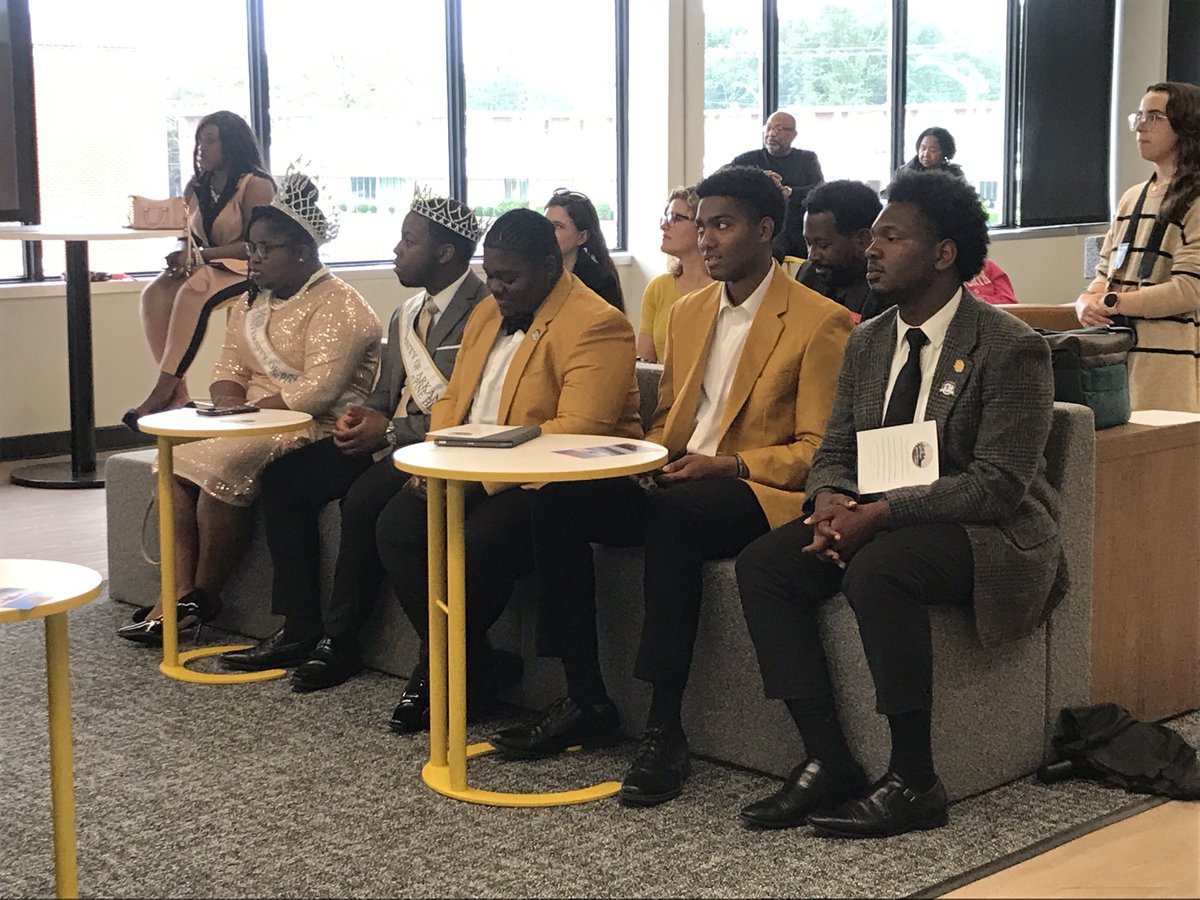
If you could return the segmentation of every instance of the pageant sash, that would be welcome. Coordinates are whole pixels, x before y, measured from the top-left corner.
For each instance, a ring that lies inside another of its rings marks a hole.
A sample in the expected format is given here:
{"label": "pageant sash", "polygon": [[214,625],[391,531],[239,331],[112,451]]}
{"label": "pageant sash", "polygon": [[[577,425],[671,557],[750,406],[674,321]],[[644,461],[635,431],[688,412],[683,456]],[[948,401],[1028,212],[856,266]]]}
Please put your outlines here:
{"label": "pageant sash", "polygon": [[432,355],[416,333],[416,319],[426,300],[426,292],[421,292],[406,302],[400,317],[400,350],[406,373],[406,381],[398,406],[397,415],[408,415],[408,399],[414,401],[422,412],[428,416],[434,404],[445,392],[449,384],[434,362]]}
{"label": "pageant sash", "polygon": [[327,267],[321,266],[294,295],[281,301],[275,298],[270,291],[264,291],[257,297],[257,301],[248,309],[245,320],[245,330],[247,341],[253,353],[268,374],[277,384],[286,385],[294,383],[303,373],[284,361],[275,351],[268,338],[268,327],[273,309],[302,298],[314,283],[330,273]]}

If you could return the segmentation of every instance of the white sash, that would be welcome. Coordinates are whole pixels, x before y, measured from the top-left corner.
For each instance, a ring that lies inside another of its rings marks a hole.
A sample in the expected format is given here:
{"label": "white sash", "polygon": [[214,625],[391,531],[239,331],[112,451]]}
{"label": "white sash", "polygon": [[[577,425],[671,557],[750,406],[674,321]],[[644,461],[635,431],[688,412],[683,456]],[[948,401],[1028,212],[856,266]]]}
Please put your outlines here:
{"label": "white sash", "polygon": [[331,271],[325,266],[321,266],[294,295],[281,301],[277,300],[270,291],[263,291],[247,312],[245,320],[245,334],[251,350],[269,376],[278,384],[285,385],[292,384],[303,375],[302,371],[296,369],[279,357],[270,343],[267,332],[273,305],[281,305],[298,299],[303,296],[314,283]]}
{"label": "white sash", "polygon": [[416,333],[415,323],[427,296],[426,292],[421,292],[406,302],[400,316],[399,327],[399,348],[406,372],[406,382],[398,404],[397,415],[403,416],[408,414],[408,400],[413,400],[425,415],[429,415],[434,404],[444,393],[448,386],[448,382],[439,370],[427,348]]}

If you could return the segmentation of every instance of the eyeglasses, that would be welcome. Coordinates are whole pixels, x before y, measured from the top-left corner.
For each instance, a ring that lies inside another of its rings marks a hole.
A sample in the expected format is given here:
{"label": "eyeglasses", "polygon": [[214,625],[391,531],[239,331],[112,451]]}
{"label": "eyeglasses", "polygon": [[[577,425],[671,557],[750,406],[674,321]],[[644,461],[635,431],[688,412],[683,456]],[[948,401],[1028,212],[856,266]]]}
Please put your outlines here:
{"label": "eyeglasses", "polygon": [[558,188],[553,193],[553,197],[565,196],[572,200],[590,202],[590,198],[585,194],[565,188]]}
{"label": "eyeglasses", "polygon": [[667,227],[672,226],[680,221],[693,221],[696,217],[676,212],[668,212],[661,217],[660,221],[660,225]]}
{"label": "eyeglasses", "polygon": [[1168,116],[1161,112],[1153,110],[1144,113],[1139,111],[1129,115],[1127,119],[1130,131],[1136,132],[1141,124],[1145,124],[1147,130],[1153,129],[1159,121],[1169,121]]}
{"label": "eyeglasses", "polygon": [[244,246],[248,259],[257,255],[264,258],[270,255],[272,251],[285,247],[291,246],[290,242],[273,243],[271,242],[245,242]]}

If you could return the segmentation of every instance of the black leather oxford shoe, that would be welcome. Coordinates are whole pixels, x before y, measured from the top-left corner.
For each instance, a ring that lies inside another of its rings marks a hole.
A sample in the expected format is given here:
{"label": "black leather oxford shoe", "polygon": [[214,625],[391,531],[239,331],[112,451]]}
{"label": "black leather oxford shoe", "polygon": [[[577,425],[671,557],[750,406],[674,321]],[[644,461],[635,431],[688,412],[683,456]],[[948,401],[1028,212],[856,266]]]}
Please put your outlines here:
{"label": "black leather oxford shoe", "polygon": [[868,784],[865,774],[855,764],[846,771],[835,770],[820,760],[810,759],[794,768],[780,789],[775,793],[748,805],[741,810],[740,817],[748,825],[759,828],[772,829],[805,826],[809,814],[838,806],[865,793]]}
{"label": "black leather oxford shoe", "polygon": [[573,746],[591,748],[611,745],[620,739],[620,722],[617,710],[612,701],[581,707],[568,697],[554,701],[539,720],[533,723],[502,730],[491,739],[491,743],[502,755],[517,758],[539,758],[556,755]]}
{"label": "black leather oxford shoe", "polygon": [[683,783],[690,773],[687,739],[680,729],[661,726],[646,730],[632,764],[625,776],[619,794],[619,800],[622,805],[640,807],[656,805],[677,797],[682,791]]}
{"label": "black leather oxford shoe", "polygon": [[304,662],[293,672],[292,689],[298,693],[308,693],[342,684],[362,670],[362,663],[357,647],[347,641],[326,636],[320,639]]}
{"label": "black leather oxford shoe", "polygon": [[410,734],[428,730],[430,706],[428,671],[425,663],[419,663],[412,673],[389,722],[391,729],[398,734]]}
{"label": "black leather oxford shoe", "polygon": [[928,791],[916,792],[909,788],[896,773],[890,772],[872,786],[865,797],[849,801],[830,811],[810,815],[807,820],[819,835],[831,837],[858,838],[894,836],[916,830],[928,830],[948,825],[948,801],[944,786],[938,779]]}
{"label": "black leather oxford shoe", "polygon": [[304,662],[317,644],[317,638],[295,641],[287,641],[284,637],[284,630],[282,628],[252,647],[244,650],[230,652],[221,656],[221,662],[227,668],[245,671],[257,671],[267,669],[294,666]]}

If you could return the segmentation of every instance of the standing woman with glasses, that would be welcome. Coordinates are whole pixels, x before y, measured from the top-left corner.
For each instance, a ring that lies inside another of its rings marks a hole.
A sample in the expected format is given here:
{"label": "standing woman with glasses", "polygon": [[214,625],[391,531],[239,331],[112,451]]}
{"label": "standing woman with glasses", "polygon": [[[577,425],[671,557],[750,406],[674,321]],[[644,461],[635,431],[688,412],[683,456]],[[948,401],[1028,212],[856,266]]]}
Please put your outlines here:
{"label": "standing woman with glasses", "polygon": [[1200,86],[1179,82],[1164,82],[1151,85],[1129,121],[1143,159],[1155,166],[1150,180],[1129,189],[1121,198],[1115,218],[1103,242],[1095,279],[1075,303],[1078,319],[1084,326],[1111,325],[1113,315],[1125,317],[1136,330],[1137,342],[1129,358],[1130,391],[1133,409],[1164,409],[1200,412],[1200,203],[1195,202],[1200,195]]}
{"label": "standing woman with glasses", "polygon": [[610,256],[595,206],[585,194],[563,188],[556,190],[546,205],[545,216],[554,224],[556,236],[564,261],[564,269],[580,278],[586,286],[623,313],[626,309],[616,267]]}
{"label": "standing woman with glasses", "polygon": [[637,348],[639,358],[649,362],[657,362],[664,358],[668,316],[672,306],[681,296],[709,285],[712,281],[698,249],[696,227],[694,223],[698,201],[692,187],[681,187],[672,191],[660,222],[662,234],[661,250],[670,256],[668,272],[656,277],[649,282],[643,294]]}
{"label": "standing woman with glasses", "polygon": [[166,268],[141,294],[141,313],[146,337],[159,370],[155,387],[139,405],[125,412],[122,421],[136,432],[139,416],[187,405],[190,400],[184,378],[205,335],[210,314],[248,290],[246,253],[244,247],[251,211],[257,206],[271,203],[275,185],[263,166],[261,151],[249,125],[239,116],[229,111],[219,111],[202,118],[196,129],[193,159],[194,173],[183,192],[190,211],[193,250],[177,249],[166,257]]}

